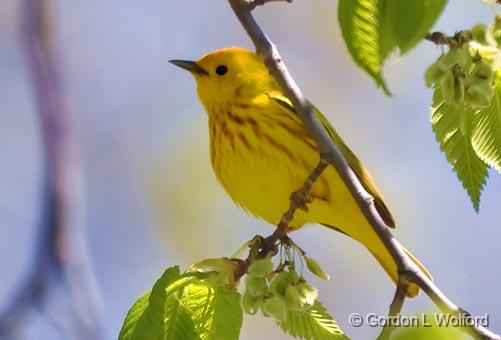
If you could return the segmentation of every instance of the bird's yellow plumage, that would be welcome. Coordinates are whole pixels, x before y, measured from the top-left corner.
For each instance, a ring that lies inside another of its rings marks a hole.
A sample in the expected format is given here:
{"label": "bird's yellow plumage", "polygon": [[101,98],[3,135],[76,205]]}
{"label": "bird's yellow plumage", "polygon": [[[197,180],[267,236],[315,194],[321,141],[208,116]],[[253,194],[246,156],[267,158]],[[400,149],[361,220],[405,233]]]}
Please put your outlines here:
{"label": "bird's yellow plumage", "polygon": [[[196,80],[198,95],[208,114],[212,165],[219,181],[235,202],[246,211],[274,225],[278,224],[283,213],[287,210],[291,193],[300,188],[319,161],[319,154],[315,142],[310,135],[262,61],[255,53],[242,48],[233,47],[215,51],[206,55],[196,62],[174,60],[173,63],[190,71]],[[342,232],[361,243],[371,252],[394,281],[397,279],[397,268],[392,258],[362,214],[346,186],[333,167],[328,167],[313,186],[311,192],[313,200],[308,206],[308,211],[297,210],[290,228],[297,229],[308,223],[319,223]],[[369,172],[348,147],[320,111],[315,109],[317,115],[368,192],[374,196],[377,209],[388,225],[394,227],[394,220]],[[410,286],[408,296],[415,296],[418,292],[417,286]],[[427,273],[426,269],[406,250],[412,260]]]}

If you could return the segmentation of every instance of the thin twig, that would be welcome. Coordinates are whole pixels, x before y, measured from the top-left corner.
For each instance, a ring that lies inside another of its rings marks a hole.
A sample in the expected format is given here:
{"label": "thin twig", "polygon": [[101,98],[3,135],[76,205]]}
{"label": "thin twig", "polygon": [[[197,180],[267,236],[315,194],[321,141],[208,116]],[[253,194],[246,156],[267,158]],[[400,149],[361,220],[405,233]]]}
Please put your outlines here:
{"label": "thin twig", "polygon": [[[310,198],[310,191],[313,185],[326,168],[328,164],[322,156],[317,165],[308,177],[301,188],[291,194],[289,208],[283,215],[273,234],[266,238],[258,236],[253,240],[258,240],[260,249],[259,256],[264,257],[266,256],[275,249],[278,241],[288,242],[287,231],[297,209],[307,209],[307,204],[311,202]],[[250,254],[245,260],[233,259],[237,263],[238,267],[234,276],[235,281],[238,281],[247,271],[253,259],[252,258],[253,254]],[[251,241],[251,245],[255,242]]]}
{"label": "thin twig", "polygon": [[[393,317],[400,315],[406,297],[406,293],[408,289],[409,283],[405,280],[403,276],[400,276],[399,279],[394,297],[391,304],[390,304],[388,316],[389,316],[388,320],[392,320],[392,316]],[[395,325],[389,321],[383,328],[377,340],[385,340],[390,339],[391,335],[395,329]]]}
{"label": "thin twig", "polygon": [[[336,170],[350,191],[361,211],[393,258],[401,275],[407,275],[410,282],[420,287],[438,306],[445,313],[457,314],[463,311],[450,301],[438,288],[407,256],[398,242],[393,236],[379,214],[374,204],[374,199],[365,189],[349,165],[337,146],[313,112],[311,105],[305,98],[284,63],[276,47],[259,26],[251,12],[253,8],[246,0],[228,0],[235,14],[256,47],[256,52],[263,57],[265,63],[284,93],[291,101],[295,109],[319,147],[319,151]],[[477,338],[488,339],[501,339],[499,335],[493,333],[481,326],[475,326],[464,329],[470,334]]]}
{"label": "thin twig", "polygon": [[460,47],[466,43],[470,42],[473,38],[470,31],[461,31],[457,32],[454,36],[449,36],[444,33],[436,31],[437,32],[428,33],[424,39],[430,41],[437,45],[446,45],[452,48],[456,48]]}
{"label": "thin twig", "polygon": [[277,240],[284,236],[285,236],[286,232],[289,227],[292,220],[297,209],[307,210],[307,204],[310,203],[310,192],[311,188],[318,178],[324,171],[328,164],[326,160],[322,156],[320,161],[308,177],[301,188],[297,191],[293,192],[290,198],[290,205],[287,211],[283,215],[272,237]]}
{"label": "thin twig", "polygon": [[291,3],[295,0],[243,0],[247,2],[247,7],[248,5],[250,10],[256,9],[255,8],[255,7],[264,5],[271,2],[286,2]]}
{"label": "thin twig", "polygon": [[38,308],[42,311],[46,311],[55,298],[52,294],[65,297],[62,312],[66,318],[49,318],[58,323],[59,328],[67,331],[67,338],[78,339],[100,339],[100,308],[101,304],[87,254],[84,233],[81,221],[82,213],[81,201],[82,189],[74,137],[61,80],[58,60],[50,17],[50,0],[24,0],[21,4],[21,41],[24,54],[32,76],[43,145],[45,172],[40,221],[38,231],[38,236],[33,267],[7,307],[0,315],[0,339],[13,337],[20,323],[32,308]]}

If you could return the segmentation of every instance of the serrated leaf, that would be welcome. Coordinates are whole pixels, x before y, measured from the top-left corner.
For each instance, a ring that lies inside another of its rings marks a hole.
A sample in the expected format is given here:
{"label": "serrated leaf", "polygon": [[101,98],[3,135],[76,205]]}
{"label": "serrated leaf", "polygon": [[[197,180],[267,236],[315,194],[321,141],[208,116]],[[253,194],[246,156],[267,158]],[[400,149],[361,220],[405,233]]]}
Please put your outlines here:
{"label": "serrated leaf", "polygon": [[151,291],[146,293],[136,301],[130,309],[125,319],[119,335],[119,340],[161,339],[163,331],[165,304],[167,295],[166,288],[171,284],[176,281],[180,274],[177,266],[168,269],[164,272],[160,279],[156,282]]}
{"label": "serrated leaf", "polygon": [[472,144],[478,156],[487,164],[501,173],[501,71],[497,71],[494,81],[495,91],[492,101],[489,107],[475,112],[474,117],[474,124],[472,136]]}
{"label": "serrated leaf", "polygon": [[239,336],[243,318],[243,314],[240,302],[240,295],[237,291],[224,287],[213,287],[204,283],[194,283],[184,287],[184,293],[181,300],[186,309],[191,316],[195,327],[195,330],[202,340],[217,340],[221,339],[230,340],[237,340]]}
{"label": "serrated leaf", "polygon": [[287,317],[285,322],[280,322],[279,325],[285,332],[299,339],[312,340],[330,340],[349,339],[342,331],[337,324],[320,303],[316,301],[311,308],[305,311],[287,311]]}
{"label": "serrated leaf", "polygon": [[448,0],[339,0],[338,19],[344,40],[351,55],[355,62],[371,76],[386,94],[390,94],[382,73],[384,63],[390,54],[398,48],[401,56],[406,53],[420,42],[436,21]]}
{"label": "serrated leaf", "polygon": [[471,143],[473,112],[464,109],[460,110],[452,105],[445,102],[442,97],[440,88],[436,88],[432,105],[431,120],[433,130],[442,150],[445,154],[447,159],[463,185],[471,199],[475,209],[478,213],[481,193],[488,175],[487,166],[477,155]]}
{"label": "serrated leaf", "polygon": [[171,340],[177,339],[190,340],[238,340],[242,324],[243,314],[240,304],[240,294],[234,290],[224,287],[216,287],[208,281],[204,281],[207,277],[206,273],[188,272],[180,276],[178,267],[168,269],[156,283],[151,291],[145,294],[133,304],[125,320],[118,340],[154,339]]}

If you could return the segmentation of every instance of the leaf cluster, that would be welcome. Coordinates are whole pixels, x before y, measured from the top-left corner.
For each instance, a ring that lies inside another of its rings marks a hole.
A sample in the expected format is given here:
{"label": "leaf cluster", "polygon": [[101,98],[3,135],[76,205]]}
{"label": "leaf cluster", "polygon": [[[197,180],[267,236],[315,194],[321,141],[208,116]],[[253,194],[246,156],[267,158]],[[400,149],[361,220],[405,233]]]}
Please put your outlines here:
{"label": "leaf cluster", "polygon": [[429,67],[425,74],[425,80],[428,86],[434,87],[435,91],[432,103],[431,116],[432,127],[440,147],[471,199],[475,210],[479,211],[481,194],[488,176],[488,169],[492,168],[501,173],[501,70],[498,63],[498,43],[495,38],[498,33],[496,21],[488,28],[484,25],[475,25],[471,31],[473,41],[458,47],[452,47],[433,64]]}
{"label": "leaf cluster", "polygon": [[439,44],[446,45],[450,50],[441,56],[427,71],[425,75],[426,85],[435,89],[431,109],[431,117],[432,127],[440,147],[472,201],[475,211],[479,211],[481,193],[485,185],[489,167],[501,172],[501,91],[499,61],[499,46],[501,46],[501,16],[497,16],[491,25],[478,24],[468,30],[458,31],[450,37],[440,32],[429,33],[431,29],[446,5],[447,0],[339,0],[338,18],[345,43],[354,61],[373,78],[386,94],[391,94],[383,76],[383,66],[394,51],[402,57],[425,38]]}
{"label": "leaf cluster", "polygon": [[[191,266],[189,270],[181,274],[178,266],[167,269],[154,285],[152,289],[139,298],[131,307],[125,319],[118,340],[160,339],[165,340],[183,339],[190,340],[235,340],[239,338],[244,312],[253,315],[260,311],[264,316],[273,318],[283,331],[299,339],[316,340],[328,340],[347,339],[336,323],[317,299],[317,290],[295,271],[294,257],[288,245],[286,261],[281,258],[276,268],[270,256],[253,259],[248,267],[243,296],[237,290],[240,282],[235,277],[240,268],[236,263],[245,263],[239,259],[232,260],[227,258],[207,259]],[[313,273],[324,278],[328,276],[313,259],[306,257]],[[251,248],[250,253],[255,254],[255,249]]]}

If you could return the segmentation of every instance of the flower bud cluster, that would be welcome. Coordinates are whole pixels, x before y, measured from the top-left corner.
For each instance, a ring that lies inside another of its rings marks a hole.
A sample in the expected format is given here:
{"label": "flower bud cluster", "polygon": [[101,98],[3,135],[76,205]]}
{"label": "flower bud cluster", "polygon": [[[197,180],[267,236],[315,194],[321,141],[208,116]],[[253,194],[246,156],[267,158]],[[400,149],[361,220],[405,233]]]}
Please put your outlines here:
{"label": "flower bud cluster", "polygon": [[288,311],[302,311],[312,306],[318,295],[317,289],[307,282],[292,268],[282,268],[277,273],[273,268],[273,263],[270,257],[253,261],[249,268],[246,280],[246,290],[242,298],[242,305],[245,312],[252,315],[261,310],[265,316],[271,316],[280,321],[286,321]]}

